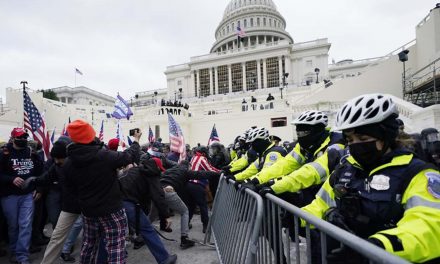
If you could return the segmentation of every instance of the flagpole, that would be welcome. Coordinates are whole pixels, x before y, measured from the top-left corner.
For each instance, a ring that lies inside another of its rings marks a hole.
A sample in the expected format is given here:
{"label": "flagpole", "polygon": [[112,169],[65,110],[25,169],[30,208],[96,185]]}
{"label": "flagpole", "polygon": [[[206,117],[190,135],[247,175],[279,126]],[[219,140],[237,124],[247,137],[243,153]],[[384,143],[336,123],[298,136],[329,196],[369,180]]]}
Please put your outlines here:
{"label": "flagpole", "polygon": [[22,95],[23,103],[23,118],[21,123],[21,127],[24,127],[24,94],[26,87],[27,81],[22,81],[19,83],[23,85],[23,97]]}

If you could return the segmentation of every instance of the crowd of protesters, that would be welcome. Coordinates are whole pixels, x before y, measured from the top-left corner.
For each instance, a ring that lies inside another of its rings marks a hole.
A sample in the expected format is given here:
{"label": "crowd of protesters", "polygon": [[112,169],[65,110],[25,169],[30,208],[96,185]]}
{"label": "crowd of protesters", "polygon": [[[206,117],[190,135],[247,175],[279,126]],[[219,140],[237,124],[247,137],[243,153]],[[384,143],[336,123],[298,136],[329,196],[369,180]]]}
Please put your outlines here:
{"label": "crowd of protesters", "polygon": [[[196,243],[189,237],[189,231],[192,227],[191,220],[197,206],[200,210],[203,227],[199,232],[206,232],[209,217],[208,212],[208,202],[214,194],[220,175],[220,168],[227,165],[230,161],[228,153],[223,145],[216,143],[210,147],[200,146],[192,149],[187,145],[186,160],[179,160],[179,154],[170,151],[169,144],[164,144],[160,138],[156,142],[140,146],[139,141],[143,132],[137,130],[133,137],[133,143],[125,148],[118,139],[111,139],[105,144],[99,141],[93,128],[86,121],[76,120],[67,127],[68,136],[61,136],[54,143],[50,153],[50,157],[45,163],[42,148],[29,138],[28,132],[21,128],[13,128],[9,142],[0,147],[0,193],[1,203],[0,224],[0,240],[3,246],[0,250],[0,257],[9,254],[9,263],[29,263],[30,254],[44,250],[43,263],[54,263],[58,261],[75,262],[77,258],[72,254],[73,246],[78,239],[82,239],[79,263],[126,263],[127,258],[126,241],[132,239],[134,248],[140,248],[145,244],[158,263],[176,263],[177,255],[168,252],[157,233],[152,223],[158,219],[160,231],[173,232],[170,217],[173,214],[180,216],[181,250],[193,247]],[[42,231],[48,223],[54,228],[51,236],[47,237]],[[78,238],[82,230],[83,236]]]}
{"label": "crowd of protesters", "polygon": [[[306,111],[293,121],[296,128],[297,142],[285,141],[261,127],[252,127],[236,137],[235,142],[226,148],[217,141],[208,146],[186,147],[186,155],[174,152],[159,138],[151,144],[140,145],[141,131],[136,128],[131,146],[124,146],[117,138],[102,143],[89,123],[77,119],[67,127],[68,136],[59,137],[50,151],[50,157],[45,163],[41,146],[30,140],[28,132],[21,128],[13,128],[10,139],[0,150],[0,245],[8,245],[8,249],[0,247],[0,255],[9,254],[9,263],[29,263],[29,254],[45,249],[42,263],[76,262],[72,247],[78,239],[82,239],[79,263],[127,263],[127,240],[132,239],[135,250],[145,245],[159,264],[176,263],[178,257],[166,249],[152,223],[158,221],[160,232],[173,232],[170,219],[171,213],[180,217],[180,246],[182,250],[194,247],[195,241],[190,238],[191,222],[197,207],[200,213],[203,233],[207,232],[209,217],[209,204],[215,197],[221,174],[240,191],[247,189],[263,195],[272,194],[367,240],[376,245],[410,260],[419,262],[436,259],[439,253],[430,245],[438,245],[440,196],[440,142],[438,129],[426,128],[419,133],[407,134],[392,99],[382,95],[365,95],[348,102],[337,114],[337,132],[328,128],[328,115],[319,111]],[[328,263],[341,263],[350,257],[351,264],[363,260],[346,248],[341,248],[329,243]],[[313,263],[320,263],[318,236],[312,237]],[[292,215],[286,214],[277,228],[288,227],[293,230]],[[346,212],[345,200],[357,200],[355,211]],[[54,229],[50,237],[46,237],[43,231],[48,223]],[[286,257],[281,253],[275,257],[275,263],[285,263]],[[411,229],[425,228],[427,232],[411,233]],[[413,247],[416,243],[424,244],[423,251]],[[384,220],[380,212],[389,212]],[[395,202],[391,200],[392,195],[397,195]],[[372,221],[359,221],[367,218]]]}

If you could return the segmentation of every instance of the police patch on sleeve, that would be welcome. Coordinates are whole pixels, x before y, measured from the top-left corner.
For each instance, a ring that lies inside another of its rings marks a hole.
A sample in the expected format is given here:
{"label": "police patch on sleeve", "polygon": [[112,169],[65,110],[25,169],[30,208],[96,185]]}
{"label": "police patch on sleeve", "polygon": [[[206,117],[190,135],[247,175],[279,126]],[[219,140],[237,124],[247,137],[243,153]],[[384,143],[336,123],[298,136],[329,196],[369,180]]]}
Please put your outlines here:
{"label": "police patch on sleeve", "polygon": [[276,153],[272,153],[271,155],[270,153],[269,160],[272,161],[276,161],[278,157]]}
{"label": "police patch on sleeve", "polygon": [[428,172],[424,174],[427,176],[428,181],[427,188],[429,193],[434,197],[438,199],[440,199],[440,174],[437,172]]}

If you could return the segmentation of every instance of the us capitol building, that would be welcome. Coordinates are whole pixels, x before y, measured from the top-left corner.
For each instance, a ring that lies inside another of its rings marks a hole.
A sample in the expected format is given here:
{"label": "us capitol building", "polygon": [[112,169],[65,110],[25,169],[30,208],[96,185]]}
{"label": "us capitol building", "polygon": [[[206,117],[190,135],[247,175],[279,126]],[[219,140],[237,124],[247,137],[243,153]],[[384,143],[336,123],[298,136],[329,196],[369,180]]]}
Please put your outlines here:
{"label": "us capitol building", "polygon": [[[138,127],[147,132],[149,126],[167,143],[168,137],[167,112],[171,112],[182,127],[186,142],[192,145],[197,143],[206,144],[212,127],[215,123],[221,141],[226,144],[232,142],[236,135],[253,125],[266,127],[273,134],[290,141],[296,136],[290,122],[303,111],[315,109],[328,112],[332,124],[335,113],[345,101],[360,94],[378,92],[394,95],[408,132],[416,132],[425,127],[440,127],[440,110],[437,91],[440,86],[440,9],[431,9],[415,28],[415,39],[379,57],[354,61],[349,59],[329,64],[329,52],[331,45],[326,38],[297,43],[286,30],[286,21],[272,0],[231,0],[224,12],[223,17],[215,31],[215,40],[208,54],[191,57],[188,62],[166,67],[167,88],[138,92],[130,101],[134,115],[132,119],[122,123],[126,136],[130,128]],[[61,129],[69,116],[73,119],[82,118],[92,123],[98,132],[103,119],[105,140],[115,137],[116,121],[107,115],[113,111],[108,104],[109,98],[104,95],[99,101],[100,94],[89,92],[94,95],[93,101],[78,104],[74,92],[64,93],[62,102],[45,99],[38,93],[30,94],[40,111],[45,111],[49,128]],[[0,128],[20,125],[22,111],[20,90],[7,89],[8,105],[3,106],[0,118]],[[402,61],[398,57],[405,51],[408,55],[405,74],[403,79]],[[180,102],[188,107],[165,105],[168,100]],[[76,88],[63,87],[62,91],[75,91]],[[237,27],[243,32],[239,39]],[[81,87],[81,91],[86,92],[88,88]],[[0,137],[7,140],[3,132]]]}

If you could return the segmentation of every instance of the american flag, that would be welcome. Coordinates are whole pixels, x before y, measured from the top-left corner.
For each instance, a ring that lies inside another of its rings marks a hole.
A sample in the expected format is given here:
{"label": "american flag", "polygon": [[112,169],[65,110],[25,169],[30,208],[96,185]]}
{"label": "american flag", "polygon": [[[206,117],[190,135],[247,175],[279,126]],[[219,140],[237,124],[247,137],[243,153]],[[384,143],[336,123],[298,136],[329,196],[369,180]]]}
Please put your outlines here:
{"label": "american flag", "polygon": [[50,141],[52,145],[53,145],[53,144],[55,140],[55,133],[56,127],[54,127],[52,134],[50,138]]}
{"label": "american flag", "polygon": [[44,121],[38,110],[25,90],[23,90],[24,114],[24,128],[32,132],[33,139],[41,144],[43,149],[44,153],[45,160],[47,160],[49,156],[50,144],[50,138]]}
{"label": "american flag", "polygon": [[180,154],[179,161],[187,159],[186,158],[186,148],[183,134],[181,129],[178,123],[174,120],[173,116],[169,113],[168,114],[169,134],[170,146],[170,150]]}
{"label": "american flag", "polygon": [[245,37],[246,35],[243,29],[239,26],[237,26],[237,35],[239,39]]}
{"label": "american flag", "polygon": [[150,126],[149,127],[148,141],[151,143],[153,143],[155,140],[155,138],[152,130]]}
{"label": "american flag", "polygon": [[219,142],[220,141],[219,138],[215,125],[215,123],[212,129],[210,137],[208,141],[208,147],[211,143],[215,142]]}
{"label": "american flag", "polygon": [[103,120],[102,120],[100,129],[99,136],[98,136],[100,141],[102,142],[104,140],[104,136],[103,132],[104,134],[103,128],[104,130],[103,124]]}

